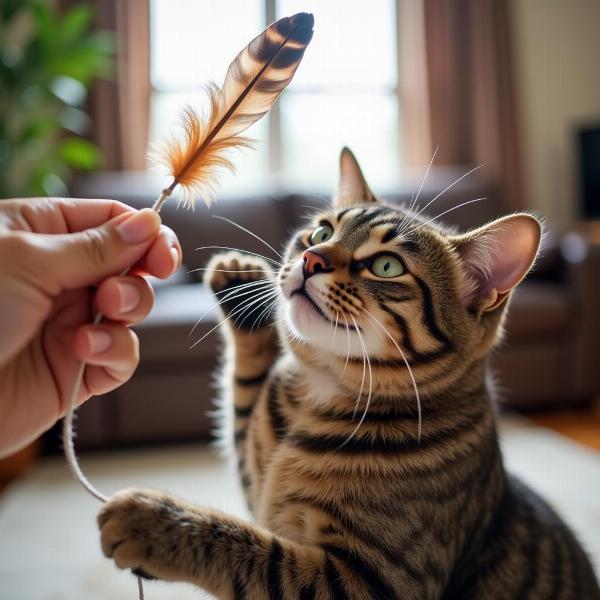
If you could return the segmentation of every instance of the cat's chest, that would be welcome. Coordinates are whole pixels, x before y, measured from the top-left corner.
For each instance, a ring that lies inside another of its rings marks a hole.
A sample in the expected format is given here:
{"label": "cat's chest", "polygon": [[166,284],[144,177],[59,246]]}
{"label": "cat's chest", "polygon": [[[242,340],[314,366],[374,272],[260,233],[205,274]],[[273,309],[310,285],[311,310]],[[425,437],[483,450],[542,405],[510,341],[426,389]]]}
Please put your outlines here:
{"label": "cat's chest", "polygon": [[331,490],[325,490],[322,485],[303,474],[303,469],[299,456],[284,443],[275,450],[262,482],[259,499],[254,512],[257,523],[278,534],[303,544],[319,544],[331,526],[332,521],[323,509],[323,500],[332,494]]}

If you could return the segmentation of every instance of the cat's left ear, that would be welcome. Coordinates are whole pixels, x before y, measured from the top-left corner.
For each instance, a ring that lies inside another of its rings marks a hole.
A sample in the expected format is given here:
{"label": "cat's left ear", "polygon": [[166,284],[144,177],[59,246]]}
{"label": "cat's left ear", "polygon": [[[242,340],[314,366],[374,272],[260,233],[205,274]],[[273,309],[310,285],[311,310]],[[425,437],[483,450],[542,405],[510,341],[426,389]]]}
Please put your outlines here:
{"label": "cat's left ear", "polygon": [[523,279],[532,267],[539,249],[543,230],[539,221],[529,214],[523,213],[501,218],[485,226],[461,236],[450,237],[461,258],[464,279],[459,291],[463,304],[469,308],[478,312],[493,310],[505,302],[510,293]]}
{"label": "cat's left ear", "polygon": [[336,195],[333,200],[333,206],[336,208],[343,208],[359,204],[375,202],[375,197],[369,188],[364,177],[357,160],[349,148],[345,147],[341,150],[340,159],[340,176],[338,190]]}

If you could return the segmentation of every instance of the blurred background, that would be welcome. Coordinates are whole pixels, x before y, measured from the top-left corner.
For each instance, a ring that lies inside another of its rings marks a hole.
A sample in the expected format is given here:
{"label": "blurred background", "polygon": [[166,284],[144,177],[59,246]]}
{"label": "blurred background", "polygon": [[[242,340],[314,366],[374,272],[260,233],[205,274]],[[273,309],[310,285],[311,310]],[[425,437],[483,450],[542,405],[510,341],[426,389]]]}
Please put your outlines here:
{"label": "blurred background", "polygon": [[[519,413],[518,426],[506,416],[505,443],[511,464],[538,487],[591,538],[600,539],[600,512],[588,499],[600,496],[600,318],[600,77],[600,3],[596,0],[221,0],[0,0],[0,198],[35,195],[116,198],[138,207],[150,206],[166,181],[146,157],[149,150],[173,132],[182,105],[203,106],[202,85],[210,79],[220,84],[230,61],[243,46],[273,20],[302,10],[315,14],[315,35],[295,78],[269,115],[248,131],[257,141],[256,150],[235,154],[236,175],[224,174],[217,204],[210,212],[200,202],[193,214],[168,203],[162,219],[178,233],[184,250],[184,268],[168,282],[156,282],[156,308],[138,331],[143,357],[133,381],[108,396],[91,400],[80,410],[77,446],[86,454],[101,484],[131,483],[131,473],[159,487],[166,481],[190,494],[189,477],[212,477],[217,488],[227,489],[226,479],[193,442],[210,439],[213,371],[217,361],[218,335],[213,333],[193,349],[189,347],[217,324],[219,316],[201,283],[201,270],[212,251],[195,251],[199,246],[226,245],[263,253],[261,243],[210,215],[225,215],[250,229],[278,248],[310,207],[324,204],[336,185],[339,150],[346,144],[354,150],[375,193],[394,203],[408,202],[422,183],[429,161],[435,156],[418,204],[437,198],[427,212],[465,229],[510,211],[532,210],[545,219],[547,230],[542,257],[533,273],[514,295],[505,338],[491,365],[500,382],[502,415]],[[39,561],[45,574],[23,589],[19,559],[2,550],[3,541],[32,528],[19,510],[52,483],[52,493],[82,511],[82,524],[94,510],[78,489],[73,490],[59,458],[46,458],[61,449],[55,429],[31,447],[0,465],[0,486],[20,476],[0,498],[0,571],[12,598],[81,597],[81,589],[69,588],[46,555]],[[101,591],[109,572],[93,570],[101,563],[93,539],[84,584],[88,598],[120,597],[118,583],[110,595]],[[61,564],[70,574],[74,556],[69,552]],[[102,450],[129,449],[105,459]],[[57,595],[41,592],[43,579]],[[461,206],[464,202],[483,197],[484,201]]]}

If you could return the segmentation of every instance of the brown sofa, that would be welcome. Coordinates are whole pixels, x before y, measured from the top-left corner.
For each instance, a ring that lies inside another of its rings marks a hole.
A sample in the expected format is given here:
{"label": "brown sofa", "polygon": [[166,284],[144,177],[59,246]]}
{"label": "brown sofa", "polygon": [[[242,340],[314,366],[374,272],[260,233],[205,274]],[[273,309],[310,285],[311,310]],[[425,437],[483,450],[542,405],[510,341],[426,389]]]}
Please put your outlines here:
{"label": "brown sofa", "polygon": [[[226,216],[246,226],[278,249],[309,208],[325,202],[320,196],[273,190],[269,193],[241,199],[222,198],[211,212],[200,205],[194,213],[168,205],[162,219],[177,232],[183,246],[185,267],[173,280],[156,287],[156,305],[148,319],[137,328],[141,344],[141,362],[133,379],[116,392],[89,402],[79,412],[79,446],[83,448],[132,443],[195,439],[208,435],[212,423],[208,413],[215,393],[213,375],[219,352],[219,335],[216,331],[191,350],[191,344],[215,325],[218,318],[213,299],[201,284],[202,272],[197,272],[215,250],[195,251],[200,246],[232,246],[272,256],[267,248],[250,236],[227,223],[211,218],[211,213]],[[585,238],[571,235],[565,237],[548,235],[542,257],[535,270],[515,293],[508,321],[506,339],[494,356],[493,363],[504,403],[521,408],[586,402],[600,391],[600,373],[597,367],[600,343],[600,326],[596,311],[600,294],[600,249],[586,244]],[[486,196],[487,200],[449,212],[443,220],[464,227],[476,226],[502,213],[493,185],[474,175],[454,186],[434,203],[428,212],[433,216],[470,199]],[[159,186],[143,174],[105,174],[79,181],[77,196],[117,198],[138,207],[150,205]],[[427,202],[465,171],[439,169],[432,173],[421,194],[420,206]],[[385,197],[392,202],[406,202],[420,182],[410,181],[395,193]],[[189,336],[194,324],[206,312],[194,332]]]}

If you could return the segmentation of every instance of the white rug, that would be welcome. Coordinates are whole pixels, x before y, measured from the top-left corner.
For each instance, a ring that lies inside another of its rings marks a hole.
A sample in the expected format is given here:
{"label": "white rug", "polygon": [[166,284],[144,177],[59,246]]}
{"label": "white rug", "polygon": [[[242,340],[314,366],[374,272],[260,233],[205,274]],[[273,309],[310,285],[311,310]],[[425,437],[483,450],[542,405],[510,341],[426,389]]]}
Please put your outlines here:
{"label": "white rug", "polygon": [[[13,485],[0,499],[0,600],[136,600],[137,585],[134,577],[118,570],[101,555],[95,521],[98,502],[87,495],[70,477],[62,460],[57,458],[42,463],[26,478]],[[547,430],[535,427],[525,420],[504,419],[502,425],[503,446],[507,465],[551,501],[582,539],[600,572],[600,455]],[[83,457],[83,470],[100,490],[108,493],[130,485],[148,486],[168,490],[183,497],[245,517],[247,513],[234,473],[206,446],[195,446],[164,448]],[[148,582],[145,586],[146,600],[200,600],[209,596],[190,586]]]}

